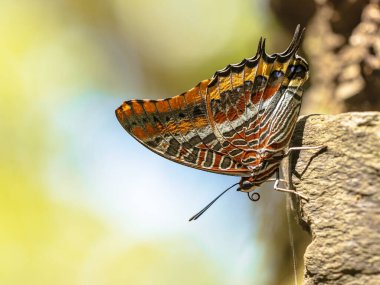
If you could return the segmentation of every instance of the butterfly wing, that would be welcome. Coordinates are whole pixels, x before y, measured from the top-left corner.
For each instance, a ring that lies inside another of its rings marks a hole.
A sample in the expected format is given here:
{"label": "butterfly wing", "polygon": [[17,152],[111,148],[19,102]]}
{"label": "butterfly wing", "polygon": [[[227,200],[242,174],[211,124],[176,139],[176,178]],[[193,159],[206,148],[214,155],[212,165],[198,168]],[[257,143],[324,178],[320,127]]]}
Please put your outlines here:
{"label": "butterfly wing", "polygon": [[275,152],[284,149],[288,144],[296,122],[300,107],[302,91],[301,87],[308,77],[308,67],[306,61],[296,54],[300,44],[303,32],[298,26],[292,41],[288,48],[283,53],[270,55],[265,53],[265,41],[260,40],[256,56],[244,60],[239,64],[228,66],[224,69],[216,72],[208,86],[208,95],[207,99],[210,110],[209,118],[215,133],[225,140],[228,146],[225,151],[235,159],[244,165],[254,166],[260,162],[258,153],[266,150]]}
{"label": "butterfly wing", "polygon": [[135,138],[145,146],[156,153],[170,160],[192,167],[212,172],[239,176],[248,171],[224,152],[220,152],[223,148],[221,143],[215,135],[209,123],[205,101],[205,96],[209,80],[205,80],[189,91],[174,97],[162,100],[133,100],[124,102],[116,111],[116,116],[123,127]]}
{"label": "butterfly wing", "polygon": [[[300,100],[293,101],[293,97],[300,96],[300,87],[307,78],[299,78],[298,66],[306,66],[307,76],[307,63],[301,58],[296,55],[302,35],[298,27],[292,42],[286,51],[280,54],[267,55],[265,51],[265,41],[260,40],[256,55],[237,64],[228,66],[224,69],[216,72],[211,79],[203,81],[190,90],[180,95],[162,100],[133,100],[124,102],[116,111],[116,116],[124,128],[135,138],[145,146],[160,155],[173,161],[195,168],[212,172],[240,176],[251,176],[250,166],[254,165],[258,152],[264,148],[277,148],[288,145],[299,110]],[[284,97],[291,99],[284,101]],[[285,125],[283,118],[286,117]]]}

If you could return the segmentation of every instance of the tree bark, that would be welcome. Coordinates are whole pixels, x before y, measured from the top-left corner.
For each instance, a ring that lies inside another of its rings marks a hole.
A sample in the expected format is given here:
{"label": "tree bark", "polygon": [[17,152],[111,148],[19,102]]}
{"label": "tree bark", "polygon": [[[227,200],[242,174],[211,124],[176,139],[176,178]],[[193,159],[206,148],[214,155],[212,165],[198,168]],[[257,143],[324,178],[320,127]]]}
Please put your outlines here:
{"label": "tree bark", "polygon": [[324,145],[327,149],[294,152],[288,161],[289,175],[290,186],[301,194],[308,197],[308,202],[292,194],[293,205],[302,226],[312,234],[312,243],[307,247],[304,257],[305,265],[304,284],[310,285],[319,284],[367,284],[380,284],[380,112],[366,112],[364,113],[347,113],[336,115],[312,115],[301,117],[297,125],[292,142],[292,146],[311,146]]}

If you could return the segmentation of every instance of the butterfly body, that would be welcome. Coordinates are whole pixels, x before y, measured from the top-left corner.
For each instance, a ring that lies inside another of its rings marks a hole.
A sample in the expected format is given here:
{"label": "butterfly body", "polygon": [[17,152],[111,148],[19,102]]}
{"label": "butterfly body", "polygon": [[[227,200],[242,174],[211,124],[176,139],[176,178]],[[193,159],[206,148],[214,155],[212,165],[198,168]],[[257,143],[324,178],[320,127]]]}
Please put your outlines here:
{"label": "butterfly body", "polygon": [[184,165],[211,172],[242,177],[239,190],[247,192],[264,182],[276,172],[289,144],[301,106],[303,83],[308,79],[308,66],[305,60],[296,54],[301,40],[302,32],[297,28],[292,42],[286,51],[280,54],[267,55],[265,51],[265,40],[260,42],[256,55],[237,64],[228,66],[224,69],[216,72],[213,78],[201,81],[198,85],[186,92],[174,97],[160,100],[132,100],[124,102],[116,111],[116,115],[123,128],[145,146],[159,155]]}

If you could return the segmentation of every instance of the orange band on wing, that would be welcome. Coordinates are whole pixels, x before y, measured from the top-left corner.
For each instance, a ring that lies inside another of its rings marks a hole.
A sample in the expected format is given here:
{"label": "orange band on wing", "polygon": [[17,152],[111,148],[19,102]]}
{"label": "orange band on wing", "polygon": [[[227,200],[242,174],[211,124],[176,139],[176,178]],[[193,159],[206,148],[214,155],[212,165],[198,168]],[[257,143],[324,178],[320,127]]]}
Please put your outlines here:
{"label": "orange band on wing", "polygon": [[167,100],[158,100],[160,101],[156,101],[157,112],[158,111],[160,113],[166,113],[170,112],[170,108],[168,103]]}
{"label": "orange band on wing", "polygon": [[143,141],[148,137],[143,128],[144,127],[137,126],[131,129],[131,133],[139,139]]}
{"label": "orange band on wing", "polygon": [[146,100],[145,100],[143,104],[145,110],[147,114],[154,113],[156,112],[156,108],[154,103],[152,101]]}
{"label": "orange band on wing", "polygon": [[140,115],[144,114],[144,110],[142,106],[139,102],[133,100],[132,102],[131,100],[131,103],[133,110],[136,115]]}

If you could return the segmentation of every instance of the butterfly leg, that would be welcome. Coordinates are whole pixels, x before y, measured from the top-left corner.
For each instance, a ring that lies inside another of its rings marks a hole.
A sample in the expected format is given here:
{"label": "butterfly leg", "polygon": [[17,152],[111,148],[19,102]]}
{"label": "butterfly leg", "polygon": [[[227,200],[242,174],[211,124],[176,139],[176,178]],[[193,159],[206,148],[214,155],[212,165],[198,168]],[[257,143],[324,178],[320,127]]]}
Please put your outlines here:
{"label": "butterfly leg", "polygon": [[280,173],[279,168],[276,172],[276,179],[274,185],[274,190],[281,192],[285,192],[294,194],[308,201],[308,198],[305,196],[301,194],[294,190],[288,189],[283,188],[279,187],[278,186],[280,182],[285,181],[282,179],[280,179]]}
{"label": "butterfly leg", "polygon": [[266,180],[266,182],[277,181],[286,183],[288,182],[284,179],[270,178],[271,179]]}
{"label": "butterfly leg", "polygon": [[292,151],[303,150],[315,150],[313,149],[321,150],[327,147],[325,146],[306,146],[302,147],[292,147],[287,150],[284,155],[284,157],[290,156],[289,155]]}

